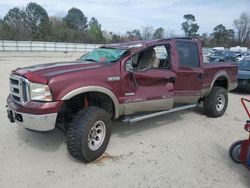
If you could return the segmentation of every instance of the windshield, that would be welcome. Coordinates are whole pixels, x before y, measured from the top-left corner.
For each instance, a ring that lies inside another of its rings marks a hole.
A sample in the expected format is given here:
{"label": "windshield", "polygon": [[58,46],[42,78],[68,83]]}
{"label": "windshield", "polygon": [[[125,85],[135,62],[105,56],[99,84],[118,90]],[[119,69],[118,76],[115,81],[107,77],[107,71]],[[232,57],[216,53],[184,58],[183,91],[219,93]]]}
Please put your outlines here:
{"label": "windshield", "polygon": [[250,60],[243,60],[239,62],[239,64],[238,68],[242,70],[250,70]]}
{"label": "windshield", "polygon": [[87,61],[100,62],[104,63],[109,62],[114,62],[121,58],[121,57],[127,50],[120,49],[106,48],[98,48],[94,50],[81,57],[79,60],[82,61]]}

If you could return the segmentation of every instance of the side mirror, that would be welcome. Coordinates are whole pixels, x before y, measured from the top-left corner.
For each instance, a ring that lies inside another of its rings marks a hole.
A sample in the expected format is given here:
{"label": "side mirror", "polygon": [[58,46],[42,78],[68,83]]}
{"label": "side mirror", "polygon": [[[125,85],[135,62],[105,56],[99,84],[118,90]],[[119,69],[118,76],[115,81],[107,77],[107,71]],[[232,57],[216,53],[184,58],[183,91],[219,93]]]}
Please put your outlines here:
{"label": "side mirror", "polygon": [[129,59],[126,63],[125,70],[128,72],[132,73],[134,71],[133,64],[131,59]]}

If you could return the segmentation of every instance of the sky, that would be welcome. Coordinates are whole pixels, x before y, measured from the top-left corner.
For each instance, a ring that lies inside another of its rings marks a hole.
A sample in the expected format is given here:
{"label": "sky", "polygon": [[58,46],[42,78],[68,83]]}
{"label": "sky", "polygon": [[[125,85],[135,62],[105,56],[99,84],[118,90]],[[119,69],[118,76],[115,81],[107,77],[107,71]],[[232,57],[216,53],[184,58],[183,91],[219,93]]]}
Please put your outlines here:
{"label": "sky", "polygon": [[[173,33],[178,35],[182,35],[181,24],[184,20],[182,15],[189,13],[194,15],[199,26],[200,26],[199,33],[211,33],[214,27],[222,23],[228,29],[233,29],[233,20],[237,19],[243,11],[250,11],[250,0],[35,0],[33,1],[44,7],[50,16],[65,16],[70,8],[75,7],[81,9],[84,14],[90,20],[91,17],[96,17],[102,26],[102,29],[120,34],[124,34],[127,30],[139,29],[147,25],[155,27],[153,28],[163,27],[167,32],[169,34]],[[0,18],[3,18],[10,8],[16,7],[23,8],[31,1],[29,0],[0,0]]]}

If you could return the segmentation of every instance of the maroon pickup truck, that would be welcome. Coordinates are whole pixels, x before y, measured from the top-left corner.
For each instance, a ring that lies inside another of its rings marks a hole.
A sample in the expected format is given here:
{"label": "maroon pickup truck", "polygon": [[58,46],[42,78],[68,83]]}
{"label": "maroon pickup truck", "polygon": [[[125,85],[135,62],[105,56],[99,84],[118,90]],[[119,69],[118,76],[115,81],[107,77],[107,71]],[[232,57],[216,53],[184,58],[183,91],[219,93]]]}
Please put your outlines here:
{"label": "maroon pickup truck", "polygon": [[233,63],[204,64],[201,44],[198,40],[186,38],[174,38],[155,40],[131,42],[105,45],[84,55],[74,62],[67,62],[44,64],[22,68],[18,68],[10,74],[10,94],[7,100],[7,107],[8,117],[11,122],[15,122],[30,130],[43,131],[53,130],[57,126],[63,128],[66,132],[66,142],[69,153],[74,157],[85,162],[91,162],[103,154],[108,144],[110,137],[112,120],[119,118],[125,122],[131,123],[164,114],[194,107],[199,103],[203,104],[205,113],[211,117],[218,117],[223,115],[228,105],[228,92],[237,86],[237,65]]}

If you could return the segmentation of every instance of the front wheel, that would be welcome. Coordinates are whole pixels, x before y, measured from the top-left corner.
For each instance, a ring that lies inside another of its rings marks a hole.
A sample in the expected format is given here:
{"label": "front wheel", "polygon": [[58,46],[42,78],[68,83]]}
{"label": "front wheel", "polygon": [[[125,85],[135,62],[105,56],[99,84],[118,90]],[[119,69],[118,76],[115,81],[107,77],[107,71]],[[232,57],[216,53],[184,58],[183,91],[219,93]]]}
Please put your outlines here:
{"label": "front wheel", "polygon": [[227,108],[228,104],[228,94],[226,89],[222,87],[216,86],[215,86],[207,97],[205,97],[204,102],[204,110],[206,115],[210,117],[218,117],[222,116],[225,112]]}
{"label": "front wheel", "polygon": [[240,154],[243,141],[244,140],[239,140],[241,141],[238,141],[232,144],[229,149],[229,155],[232,160],[237,163],[242,163],[242,161],[240,159]]}
{"label": "front wheel", "polygon": [[89,108],[81,110],[74,116],[67,131],[66,136],[67,149],[72,156],[77,159],[86,162],[91,162],[95,160],[101,156],[105,151],[110,139],[111,131],[111,126],[112,122],[111,121],[110,114],[104,110],[100,108],[96,107],[89,107]]}

